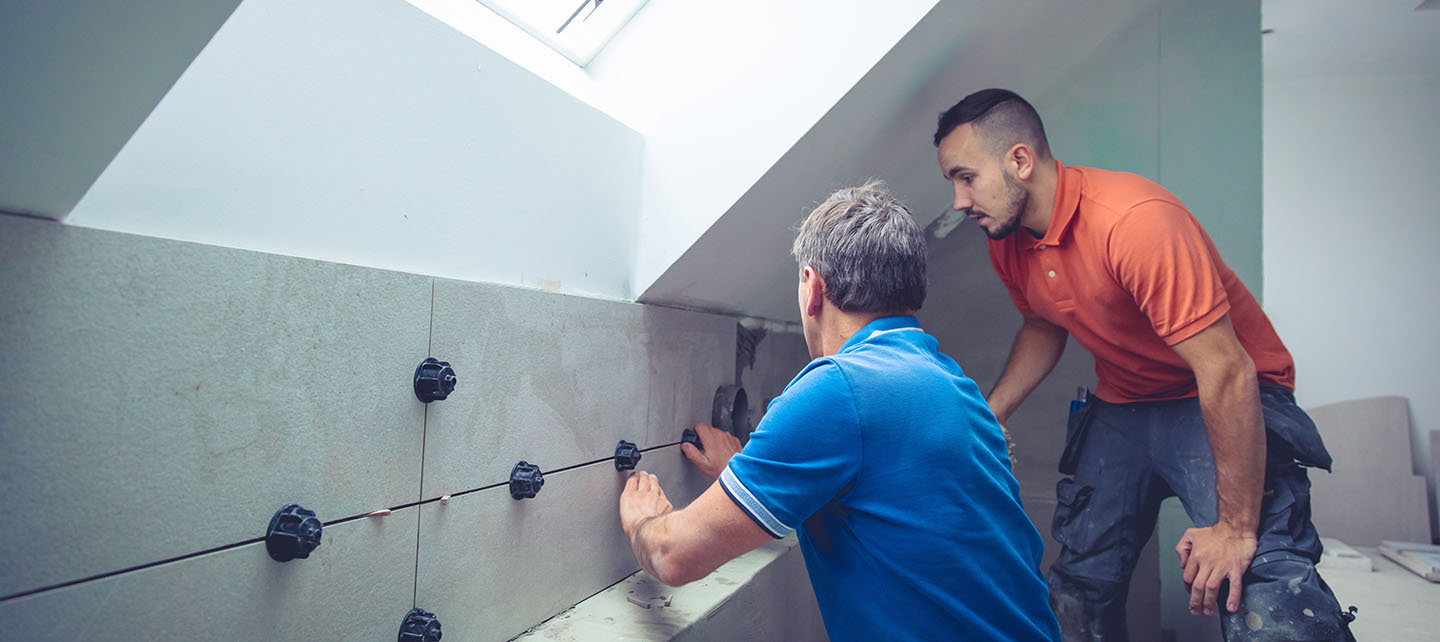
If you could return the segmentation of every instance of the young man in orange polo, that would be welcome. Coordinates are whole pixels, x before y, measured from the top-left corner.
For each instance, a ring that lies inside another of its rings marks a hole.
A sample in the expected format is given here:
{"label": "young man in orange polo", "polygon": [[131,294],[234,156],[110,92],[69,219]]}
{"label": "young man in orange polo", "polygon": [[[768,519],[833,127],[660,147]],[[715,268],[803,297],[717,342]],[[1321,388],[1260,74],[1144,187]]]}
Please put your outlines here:
{"label": "young man in orange polo", "polygon": [[1314,568],[1322,549],[1310,520],[1308,466],[1329,468],[1332,461],[1310,419],[1293,403],[1294,362],[1253,296],[1221,259],[1212,241],[1183,204],[1159,185],[1137,175],[1063,165],[1051,157],[1040,116],[1026,100],[1007,90],[989,89],[971,94],[941,115],[935,137],[941,171],[954,187],[956,210],[964,210],[988,235],[991,260],[1023,318],[1006,366],[986,401],[1002,424],[1056,364],[1071,334],[1095,357],[1098,386],[1087,402],[1071,414],[1061,472],[1053,533],[1063,550],[1049,572],[1050,600],[1066,640],[1126,640],[1124,601],[1136,559],[1154,527],[1161,499],[1178,495],[1195,524],[1176,545],[1193,613],[1220,614],[1226,640],[1348,640],[1348,618]]}

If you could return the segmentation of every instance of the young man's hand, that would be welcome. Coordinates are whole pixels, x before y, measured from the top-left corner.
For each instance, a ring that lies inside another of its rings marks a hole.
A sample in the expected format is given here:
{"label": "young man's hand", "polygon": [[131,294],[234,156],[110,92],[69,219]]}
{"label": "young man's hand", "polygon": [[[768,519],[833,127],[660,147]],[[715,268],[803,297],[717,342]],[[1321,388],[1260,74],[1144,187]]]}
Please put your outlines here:
{"label": "young man's hand", "polygon": [[622,527],[627,537],[633,540],[635,532],[641,524],[651,519],[662,516],[673,511],[673,507],[661,488],[658,479],[655,475],[642,471],[635,471],[628,478],[619,501],[619,514]]}
{"label": "young man's hand", "polygon": [[1190,611],[1194,616],[1203,612],[1206,616],[1215,615],[1219,590],[1223,581],[1229,580],[1228,602],[1225,606],[1230,613],[1238,612],[1243,589],[1243,578],[1258,546],[1255,534],[1243,534],[1228,526],[1217,525],[1206,528],[1192,528],[1187,530],[1175,548],[1182,568],[1186,589],[1190,594]]}
{"label": "young man's hand", "polygon": [[729,433],[702,423],[697,423],[695,429],[703,447],[703,451],[688,443],[681,443],[682,453],[709,478],[713,480],[718,478],[732,456],[742,450],[739,440]]}

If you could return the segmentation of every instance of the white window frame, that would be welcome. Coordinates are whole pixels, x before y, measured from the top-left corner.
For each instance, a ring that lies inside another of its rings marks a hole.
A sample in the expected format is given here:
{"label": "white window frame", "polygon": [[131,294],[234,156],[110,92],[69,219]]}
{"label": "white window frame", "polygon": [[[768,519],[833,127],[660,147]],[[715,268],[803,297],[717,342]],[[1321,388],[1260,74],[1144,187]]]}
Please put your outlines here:
{"label": "white window frame", "polygon": [[586,66],[620,29],[624,27],[647,0],[475,0],[522,29],[582,68]]}

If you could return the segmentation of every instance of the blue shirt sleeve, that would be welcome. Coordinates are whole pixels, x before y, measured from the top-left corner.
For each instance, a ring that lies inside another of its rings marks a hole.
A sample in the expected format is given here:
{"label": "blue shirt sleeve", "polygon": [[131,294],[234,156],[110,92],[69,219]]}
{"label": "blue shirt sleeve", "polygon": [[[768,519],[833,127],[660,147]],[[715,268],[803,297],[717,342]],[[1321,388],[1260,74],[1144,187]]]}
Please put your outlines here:
{"label": "blue shirt sleeve", "polygon": [[719,481],[733,501],[773,537],[782,538],[837,496],[854,481],[860,470],[862,448],[859,419],[851,389],[840,367],[832,361],[822,360],[811,364],[769,407],[765,416],[742,451],[731,458]]}

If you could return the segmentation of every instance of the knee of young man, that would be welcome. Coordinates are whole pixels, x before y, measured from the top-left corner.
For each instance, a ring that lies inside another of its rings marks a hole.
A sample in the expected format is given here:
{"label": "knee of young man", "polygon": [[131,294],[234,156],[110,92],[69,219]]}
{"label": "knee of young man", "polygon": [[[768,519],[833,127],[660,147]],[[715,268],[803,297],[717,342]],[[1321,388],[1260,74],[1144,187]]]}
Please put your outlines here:
{"label": "knee of young man", "polygon": [[[1283,640],[1297,642],[1326,642],[1344,640],[1344,622],[1339,604],[1320,578],[1314,566],[1307,561],[1286,558],[1257,564],[1246,574],[1240,610],[1235,613],[1224,613],[1223,624],[1228,642],[1267,642]],[[1227,599],[1228,586],[1222,589],[1220,600]]]}

